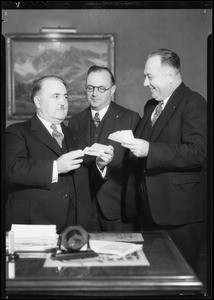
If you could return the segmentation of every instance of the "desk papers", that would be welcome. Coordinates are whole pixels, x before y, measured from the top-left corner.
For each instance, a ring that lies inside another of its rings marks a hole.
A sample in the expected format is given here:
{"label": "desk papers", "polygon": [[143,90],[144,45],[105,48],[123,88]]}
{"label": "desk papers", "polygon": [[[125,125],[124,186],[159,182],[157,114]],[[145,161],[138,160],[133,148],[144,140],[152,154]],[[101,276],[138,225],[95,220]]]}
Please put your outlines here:
{"label": "desk papers", "polygon": [[[143,246],[142,243],[143,238],[141,233],[90,233],[90,242],[89,240],[90,249],[97,253],[99,257],[77,259],[61,260],[52,259],[51,257],[48,257],[45,262],[44,267],[56,267],[60,268],[65,267],[79,267],[90,266],[94,267],[99,266],[148,266],[150,265],[142,249]],[[142,242],[138,244],[129,242],[128,241],[134,240],[138,242]],[[88,250],[86,245],[80,249],[83,250]],[[119,240],[123,240],[125,242],[117,241]]]}
{"label": "desk papers", "polygon": [[100,156],[105,150],[109,148],[109,146],[103,144],[95,143],[90,147],[86,147],[83,151],[85,155],[98,156]]}
{"label": "desk papers", "polygon": [[132,243],[139,242],[143,242],[144,240],[142,234],[143,233],[134,233],[130,232],[120,233],[113,232],[115,233],[109,232],[104,232],[100,233],[90,233],[90,239],[93,240],[97,240],[112,241],[129,242],[134,242]]}
{"label": "desk papers", "polygon": [[[13,224],[9,233],[8,231],[8,237],[6,241],[6,246],[8,243],[8,247],[11,248],[11,243],[14,243],[14,250],[17,252],[21,251],[22,252],[29,251],[33,252],[34,251],[45,251],[49,249],[55,248],[57,246],[58,236],[56,233],[56,225],[37,225]],[[11,238],[15,240],[12,241]]]}
{"label": "desk papers", "polygon": [[116,257],[103,254],[99,254],[99,256],[95,258],[78,259],[64,260],[54,260],[50,257],[47,258],[43,266],[44,267],[58,267],[59,272],[61,268],[68,267],[104,267],[115,266],[113,267],[122,266],[149,266],[150,264],[142,250],[139,251],[135,252],[119,258]]}
{"label": "desk papers", "polygon": [[112,255],[118,257],[123,257],[127,255],[128,254],[133,253],[142,249],[142,244],[138,244],[122,242],[107,241],[101,240],[94,240],[90,239],[90,246],[91,250],[92,250],[98,254],[105,254]]}

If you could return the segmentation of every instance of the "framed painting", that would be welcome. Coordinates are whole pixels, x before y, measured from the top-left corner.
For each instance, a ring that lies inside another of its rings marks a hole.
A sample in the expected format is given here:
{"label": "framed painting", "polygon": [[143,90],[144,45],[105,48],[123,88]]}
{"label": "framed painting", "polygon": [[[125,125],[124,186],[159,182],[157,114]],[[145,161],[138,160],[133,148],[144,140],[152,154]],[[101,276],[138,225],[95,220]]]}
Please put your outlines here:
{"label": "framed painting", "polygon": [[45,75],[56,75],[64,79],[67,83],[69,109],[67,119],[72,115],[77,113],[89,106],[86,97],[85,84],[87,71],[91,65],[100,65],[108,67],[114,74],[114,36],[109,34],[103,35],[93,35],[81,34],[83,35],[61,33],[53,34],[42,34],[11,34],[5,36],[6,48],[6,91],[8,119],[19,119],[21,120],[31,118],[35,111],[35,107],[31,100],[31,93],[33,81]]}

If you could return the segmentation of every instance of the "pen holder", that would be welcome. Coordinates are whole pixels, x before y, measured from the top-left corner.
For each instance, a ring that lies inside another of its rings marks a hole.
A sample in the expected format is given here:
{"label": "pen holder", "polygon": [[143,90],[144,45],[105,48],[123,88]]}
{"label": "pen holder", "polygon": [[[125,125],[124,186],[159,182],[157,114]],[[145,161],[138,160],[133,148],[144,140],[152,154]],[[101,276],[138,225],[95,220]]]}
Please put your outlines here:
{"label": "pen holder", "polygon": [[8,234],[8,253],[6,254],[7,256],[7,260],[12,261],[19,258],[19,256],[15,251],[15,236],[13,231],[9,231]]}
{"label": "pen holder", "polygon": [[7,260],[9,261],[13,261],[17,259],[19,259],[19,255],[18,254],[14,252],[15,253],[9,253],[5,254],[7,255]]}

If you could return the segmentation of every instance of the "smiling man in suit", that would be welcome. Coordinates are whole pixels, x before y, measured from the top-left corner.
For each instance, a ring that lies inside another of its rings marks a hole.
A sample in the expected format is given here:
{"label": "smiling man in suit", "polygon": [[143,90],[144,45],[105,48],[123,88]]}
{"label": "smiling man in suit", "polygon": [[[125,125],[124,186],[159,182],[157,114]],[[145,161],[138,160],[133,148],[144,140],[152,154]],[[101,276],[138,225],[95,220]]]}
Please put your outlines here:
{"label": "smiling man in suit", "polygon": [[[69,128],[63,123],[68,111],[67,90],[65,81],[57,76],[50,75],[41,78],[34,82],[31,96],[36,108],[36,114],[28,121],[10,125],[6,130],[6,147],[8,186],[8,197],[6,205],[6,219],[7,229],[10,229],[11,224],[50,224],[57,225],[57,232],[59,233],[69,225],[80,225],[87,230],[91,229],[92,206],[89,185],[89,179],[88,170],[83,163],[83,145],[81,141],[80,134],[76,131]],[[112,159],[113,155],[113,148],[109,147],[103,155],[97,158],[96,163],[93,168],[94,175],[99,182],[106,181],[101,177],[102,170]]]}
{"label": "smiling man in suit", "polygon": [[143,116],[137,130],[135,144],[123,144],[131,150],[130,155],[137,157],[136,172],[138,186],[133,190],[134,173],[130,173],[129,182],[127,186],[127,198],[133,198],[133,192],[139,191],[138,197],[142,208],[142,230],[167,230],[173,241],[186,259],[196,272],[205,217],[206,201],[206,195],[204,198],[204,167],[206,163],[207,107],[205,99],[197,93],[189,89],[182,81],[179,55],[167,49],[160,49],[150,54],[145,65],[144,74],[144,85],[150,89],[153,98],[146,103]]}
{"label": "smiling man in suit", "polygon": [[140,118],[139,114],[114,103],[112,99],[116,89],[115,79],[112,73],[108,68],[100,66],[91,66],[88,71],[86,82],[87,100],[91,106],[78,114],[71,117],[69,124],[70,127],[81,132],[83,138],[86,146],[91,146],[94,142],[114,146],[114,158],[108,166],[108,180],[101,186],[97,187],[96,184],[91,183],[91,192],[94,199],[94,215],[93,220],[94,224],[93,231],[130,231],[134,230],[136,225],[134,219],[137,213],[135,203],[129,199],[125,203],[124,190],[126,184],[128,171],[128,149],[124,148],[118,143],[108,139],[109,134],[119,130],[135,130]]}

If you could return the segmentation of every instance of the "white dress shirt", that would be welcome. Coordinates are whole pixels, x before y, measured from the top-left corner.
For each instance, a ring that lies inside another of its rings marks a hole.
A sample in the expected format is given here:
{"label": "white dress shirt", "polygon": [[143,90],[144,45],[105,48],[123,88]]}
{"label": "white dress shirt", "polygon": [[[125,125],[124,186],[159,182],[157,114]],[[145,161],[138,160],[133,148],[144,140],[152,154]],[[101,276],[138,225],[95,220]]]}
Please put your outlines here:
{"label": "white dress shirt", "polygon": [[[58,182],[58,173],[56,160],[54,160],[53,163],[52,179],[52,183]],[[52,137],[53,129],[49,127],[53,124],[45,120],[39,116],[37,114],[37,116],[41,121],[46,128]],[[55,125],[57,126],[57,130],[64,136],[63,132],[62,131],[61,124],[57,124],[59,125]]]}
{"label": "white dress shirt", "polygon": [[[94,119],[95,114],[98,113],[99,113],[100,120],[101,122],[106,113],[109,107],[109,105],[105,107],[99,111],[94,110],[91,108],[92,119]],[[106,176],[107,168],[108,167],[104,167],[104,169],[102,170],[98,167],[97,162],[96,165],[103,178]]]}
{"label": "white dress shirt", "polygon": [[103,118],[107,111],[109,107],[109,105],[105,107],[99,111],[98,111],[91,109],[92,119],[94,119],[95,113],[99,113],[100,120],[101,122]]}

